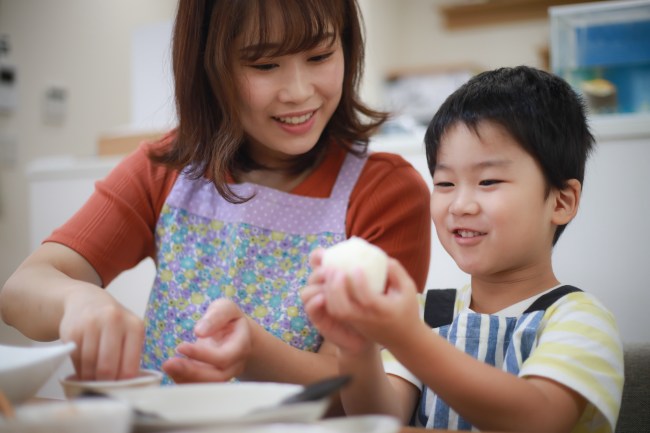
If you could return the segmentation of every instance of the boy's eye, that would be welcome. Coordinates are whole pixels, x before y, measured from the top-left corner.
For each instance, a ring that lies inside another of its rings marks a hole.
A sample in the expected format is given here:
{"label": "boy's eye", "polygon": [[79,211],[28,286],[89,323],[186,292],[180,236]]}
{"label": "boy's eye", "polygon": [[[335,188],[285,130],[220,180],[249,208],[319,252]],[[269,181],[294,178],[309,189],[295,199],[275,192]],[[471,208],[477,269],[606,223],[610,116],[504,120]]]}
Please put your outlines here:
{"label": "boy's eye", "polygon": [[453,183],[449,182],[438,182],[434,183],[434,188],[444,188],[453,187],[454,185]]}
{"label": "boy's eye", "polygon": [[501,183],[502,182],[501,180],[491,179],[486,179],[488,180],[483,180],[478,183],[482,186],[489,186]]}

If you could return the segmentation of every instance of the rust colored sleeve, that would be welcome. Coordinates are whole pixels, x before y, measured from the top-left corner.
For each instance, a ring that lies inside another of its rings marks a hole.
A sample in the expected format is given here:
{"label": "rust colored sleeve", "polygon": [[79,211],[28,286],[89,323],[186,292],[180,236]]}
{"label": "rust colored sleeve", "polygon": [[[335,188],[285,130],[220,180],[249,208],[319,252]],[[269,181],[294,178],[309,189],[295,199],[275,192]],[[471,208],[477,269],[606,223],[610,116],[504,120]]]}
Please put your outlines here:
{"label": "rust colored sleeve", "polygon": [[56,242],[68,246],[87,259],[100,276],[105,287],[121,272],[131,268],[147,257],[155,257],[155,244],[154,231],[157,220],[165,200],[171,189],[178,174],[177,170],[172,170],[160,165],[153,164],[147,155],[151,146],[164,145],[164,138],[161,142],[141,144],[133,153],[127,156],[103,179],[96,182],[94,192],[80,209],[65,223],[54,231],[44,242]]}
{"label": "rust colored sleeve", "polygon": [[347,218],[347,235],[361,237],[380,247],[390,256],[397,259],[407,270],[416,283],[418,290],[422,292],[427,279],[431,251],[431,237],[432,225],[429,206],[430,192],[428,187],[419,172],[400,156],[387,153],[371,154],[351,195]]}

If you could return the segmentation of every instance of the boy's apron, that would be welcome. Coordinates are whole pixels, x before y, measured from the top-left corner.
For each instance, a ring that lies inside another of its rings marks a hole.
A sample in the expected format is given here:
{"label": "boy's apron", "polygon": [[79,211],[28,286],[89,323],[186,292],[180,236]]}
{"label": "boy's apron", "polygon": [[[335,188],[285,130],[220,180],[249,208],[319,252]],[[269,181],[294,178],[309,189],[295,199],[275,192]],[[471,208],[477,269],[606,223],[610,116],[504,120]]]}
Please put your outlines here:
{"label": "boy's apron", "polygon": [[184,341],[195,341],[193,327],[216,298],[230,298],[245,313],[276,337],[299,349],[316,351],[322,342],[319,333],[307,318],[298,291],[305,286],[310,272],[308,254],[317,247],[327,247],[346,239],[346,217],[350,195],[368,158],[359,158],[348,152],[329,198],[315,198],[295,195],[253,184],[231,184],[233,192],[243,197],[256,196],[244,204],[231,204],[221,197],[212,183],[204,179],[194,180],[180,174],[162,209],[156,228],[157,272],[145,315],[145,339],[142,367],[159,370],[164,361],[174,356],[177,345]]}
{"label": "boy's apron", "polygon": [[[485,363],[517,375],[523,363],[527,360],[537,343],[537,332],[546,309],[566,294],[581,290],[571,286],[564,285],[541,296],[518,317],[508,317],[470,312],[462,312],[455,317],[456,289],[428,290],[425,304],[424,320],[436,332],[460,350]],[[414,424],[420,427],[455,430],[473,430],[472,425],[461,417],[424,384],[419,406],[415,414]]]}

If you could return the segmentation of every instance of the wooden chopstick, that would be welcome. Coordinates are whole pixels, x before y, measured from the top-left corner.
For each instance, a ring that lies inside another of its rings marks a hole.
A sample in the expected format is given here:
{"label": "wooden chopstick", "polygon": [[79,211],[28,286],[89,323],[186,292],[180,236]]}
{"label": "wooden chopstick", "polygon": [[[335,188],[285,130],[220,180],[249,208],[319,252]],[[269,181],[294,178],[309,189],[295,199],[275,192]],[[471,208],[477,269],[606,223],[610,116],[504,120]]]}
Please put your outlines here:
{"label": "wooden chopstick", "polygon": [[0,412],[5,418],[10,419],[11,419],[15,418],[15,411],[13,406],[11,403],[1,390],[0,391]]}

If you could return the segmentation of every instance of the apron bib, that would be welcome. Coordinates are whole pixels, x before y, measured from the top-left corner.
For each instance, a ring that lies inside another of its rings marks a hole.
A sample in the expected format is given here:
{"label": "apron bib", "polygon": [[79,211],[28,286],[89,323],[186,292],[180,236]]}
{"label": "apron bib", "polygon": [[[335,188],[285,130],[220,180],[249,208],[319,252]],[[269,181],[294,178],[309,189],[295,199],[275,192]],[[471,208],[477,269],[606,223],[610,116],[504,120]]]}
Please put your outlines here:
{"label": "apron bib", "polygon": [[[328,247],[347,238],[345,226],[349,197],[367,160],[348,153],[329,198],[315,198],[295,195],[253,184],[232,184],[232,191],[243,197],[255,196],[246,203],[232,204],[219,195],[213,184],[205,179],[194,180],[181,173],[163,207],[156,227],[157,271],[145,315],[145,342],[141,367],[158,370],[166,359],[176,356],[175,348],[183,341],[195,341],[193,330],[195,324],[203,315],[212,301],[219,298],[230,298],[244,312],[270,333],[296,348],[311,351],[317,351],[323,339],[307,317],[298,291],[305,286],[311,270],[308,261],[308,254],[317,247]],[[171,383],[166,376],[163,383]]]}
{"label": "apron bib", "polygon": [[[456,289],[429,290],[426,297],[424,313],[424,320],[436,332],[457,348],[480,361],[516,375],[537,344],[537,333],[546,309],[564,295],[581,290],[574,287],[566,285],[557,288],[543,295],[536,300],[518,317],[509,317],[476,313],[468,311],[455,315]],[[419,406],[414,416],[414,424],[419,427],[455,430],[476,430],[470,423],[461,417],[424,384]]]}

